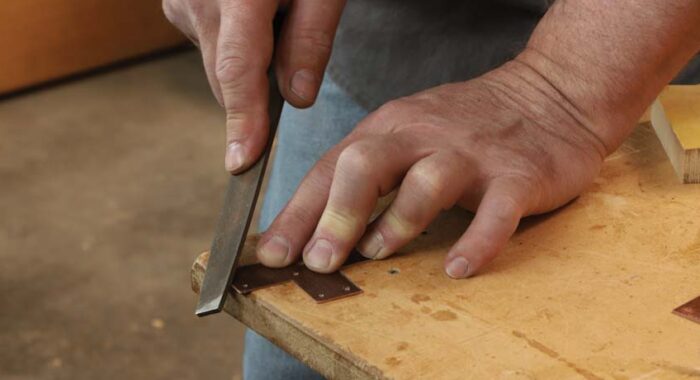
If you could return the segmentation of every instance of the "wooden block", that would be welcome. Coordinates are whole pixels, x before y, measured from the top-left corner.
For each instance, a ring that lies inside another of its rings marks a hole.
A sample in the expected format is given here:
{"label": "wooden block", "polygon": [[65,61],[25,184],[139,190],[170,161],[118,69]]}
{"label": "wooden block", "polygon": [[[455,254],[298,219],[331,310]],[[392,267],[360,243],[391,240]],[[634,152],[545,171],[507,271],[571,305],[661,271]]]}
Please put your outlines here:
{"label": "wooden block", "polygon": [[[652,129],[648,124],[638,127],[630,138],[605,161],[601,174],[590,190],[562,209],[549,214],[524,220],[504,251],[482,274],[467,280],[451,280],[444,274],[442,265],[446,251],[469,224],[470,214],[457,210],[444,214],[429,230],[391,259],[358,263],[343,272],[364,290],[364,294],[318,305],[293,283],[259,290],[247,296],[231,295],[224,310],[330,379],[418,379],[513,378],[594,379],[691,378],[700,376],[700,325],[672,313],[675,308],[700,294],[700,187],[679,184]],[[247,256],[253,255],[253,244],[246,247]],[[194,275],[195,284],[202,276]]]}
{"label": "wooden block", "polygon": [[44,0],[38,1],[16,0],[1,0],[0,5],[0,45],[2,49],[0,56],[0,94],[97,67],[131,57],[182,44],[186,39],[168,23],[163,15],[160,0]]}
{"label": "wooden block", "polygon": [[700,85],[673,85],[666,88],[652,106],[651,111],[651,118],[652,124],[679,178],[685,183],[700,183]]}

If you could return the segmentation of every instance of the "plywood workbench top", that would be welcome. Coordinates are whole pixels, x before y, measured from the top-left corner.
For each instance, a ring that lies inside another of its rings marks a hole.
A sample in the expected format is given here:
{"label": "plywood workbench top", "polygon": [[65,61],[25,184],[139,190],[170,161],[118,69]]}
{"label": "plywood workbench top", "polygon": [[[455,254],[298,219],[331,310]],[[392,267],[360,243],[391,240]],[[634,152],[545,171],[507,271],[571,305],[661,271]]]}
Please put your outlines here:
{"label": "plywood workbench top", "polygon": [[[469,223],[470,215],[459,211],[448,212],[399,255],[386,260],[361,262],[343,271],[365,291],[361,295],[319,305],[291,283],[257,291],[248,296],[229,296],[226,311],[328,377],[420,379],[511,378],[700,378],[700,325],[670,313],[676,307],[700,294],[700,185],[680,185],[652,129],[646,124],[639,126],[631,138],[607,160],[592,189],[555,213],[524,220],[505,251],[479,276],[466,280],[451,280],[444,275],[442,267],[444,254]],[[193,286],[197,287],[207,262],[204,254],[193,266]]]}

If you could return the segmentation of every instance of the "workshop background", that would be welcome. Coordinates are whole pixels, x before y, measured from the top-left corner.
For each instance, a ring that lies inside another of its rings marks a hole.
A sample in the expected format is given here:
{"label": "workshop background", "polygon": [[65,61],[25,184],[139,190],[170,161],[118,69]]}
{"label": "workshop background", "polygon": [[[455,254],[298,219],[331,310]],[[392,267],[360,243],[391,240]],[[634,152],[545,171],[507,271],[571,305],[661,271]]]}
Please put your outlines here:
{"label": "workshop background", "polygon": [[222,315],[201,319],[194,316],[196,297],[189,287],[189,268],[198,253],[209,248],[227,176],[222,166],[224,114],[208,90],[198,53],[163,19],[160,0],[3,0],[0,4],[0,162],[0,301],[0,379],[227,379],[239,377],[243,326]]}

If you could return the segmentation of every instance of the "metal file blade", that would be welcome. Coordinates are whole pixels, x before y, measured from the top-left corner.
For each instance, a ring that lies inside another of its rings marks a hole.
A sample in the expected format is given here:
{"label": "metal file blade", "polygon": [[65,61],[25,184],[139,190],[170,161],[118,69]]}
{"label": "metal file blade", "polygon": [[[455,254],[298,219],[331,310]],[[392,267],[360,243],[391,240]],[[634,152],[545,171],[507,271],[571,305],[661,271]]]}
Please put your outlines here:
{"label": "metal file blade", "polygon": [[230,178],[224,201],[224,205],[219,219],[211,249],[211,253],[200,292],[200,296],[195,315],[204,316],[221,311],[233,278],[249,227],[261,186],[284,101],[279,91],[273,68],[268,71],[269,93],[269,139],[267,147],[258,161],[244,173]]}

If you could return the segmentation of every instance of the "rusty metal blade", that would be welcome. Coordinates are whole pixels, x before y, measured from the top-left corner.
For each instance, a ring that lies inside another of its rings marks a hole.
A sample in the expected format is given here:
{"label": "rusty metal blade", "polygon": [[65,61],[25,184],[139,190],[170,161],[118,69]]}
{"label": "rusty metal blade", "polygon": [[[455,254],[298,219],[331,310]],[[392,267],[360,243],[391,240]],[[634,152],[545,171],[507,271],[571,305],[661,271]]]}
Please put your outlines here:
{"label": "rusty metal blade", "polygon": [[211,253],[201,289],[200,296],[195,315],[202,316],[220,312],[225,301],[253,214],[269,157],[283,104],[283,99],[279,91],[277,82],[272,68],[268,73],[269,83],[269,140],[268,145],[259,160],[249,169],[244,173],[231,177],[225,195],[224,204],[216,230],[211,249]]}

